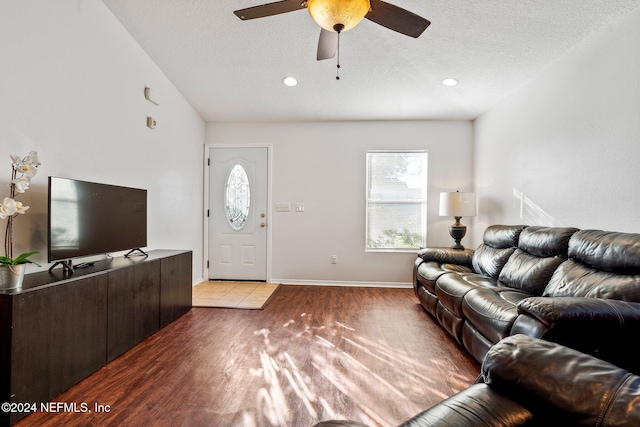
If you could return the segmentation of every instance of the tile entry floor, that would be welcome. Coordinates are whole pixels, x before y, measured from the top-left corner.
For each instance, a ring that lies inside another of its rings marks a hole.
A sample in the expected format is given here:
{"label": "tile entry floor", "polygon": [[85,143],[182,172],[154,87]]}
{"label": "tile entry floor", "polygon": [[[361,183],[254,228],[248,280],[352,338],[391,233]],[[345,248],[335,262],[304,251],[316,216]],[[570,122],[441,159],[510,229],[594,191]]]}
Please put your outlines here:
{"label": "tile entry floor", "polygon": [[261,282],[240,282],[218,281],[208,281],[196,285],[193,289],[192,303],[194,307],[211,307],[230,308],[253,309],[261,309],[280,285],[276,284]]}

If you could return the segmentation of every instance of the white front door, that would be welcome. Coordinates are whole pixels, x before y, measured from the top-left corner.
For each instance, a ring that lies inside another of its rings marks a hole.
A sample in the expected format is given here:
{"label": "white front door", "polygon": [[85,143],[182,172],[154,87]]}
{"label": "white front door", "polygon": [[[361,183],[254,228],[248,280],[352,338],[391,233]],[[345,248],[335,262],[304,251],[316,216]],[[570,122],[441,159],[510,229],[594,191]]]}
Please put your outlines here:
{"label": "white front door", "polygon": [[267,147],[249,148],[218,148],[214,147],[209,149],[210,167],[209,198],[209,280],[248,280],[267,281],[267,231],[268,151]]}

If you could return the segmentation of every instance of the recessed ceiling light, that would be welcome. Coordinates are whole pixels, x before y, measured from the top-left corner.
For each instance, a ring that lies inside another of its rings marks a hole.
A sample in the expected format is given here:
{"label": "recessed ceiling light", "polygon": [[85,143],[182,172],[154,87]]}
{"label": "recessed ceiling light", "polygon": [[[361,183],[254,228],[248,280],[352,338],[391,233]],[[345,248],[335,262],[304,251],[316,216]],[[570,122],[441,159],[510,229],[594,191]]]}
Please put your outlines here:
{"label": "recessed ceiling light", "polygon": [[286,76],[288,77],[284,77],[282,81],[284,85],[288,86],[289,87],[293,87],[297,85],[298,83],[297,79],[295,77],[291,76]]}
{"label": "recessed ceiling light", "polygon": [[446,79],[442,80],[442,84],[446,86],[454,86],[458,84],[458,80],[451,78],[444,78]]}

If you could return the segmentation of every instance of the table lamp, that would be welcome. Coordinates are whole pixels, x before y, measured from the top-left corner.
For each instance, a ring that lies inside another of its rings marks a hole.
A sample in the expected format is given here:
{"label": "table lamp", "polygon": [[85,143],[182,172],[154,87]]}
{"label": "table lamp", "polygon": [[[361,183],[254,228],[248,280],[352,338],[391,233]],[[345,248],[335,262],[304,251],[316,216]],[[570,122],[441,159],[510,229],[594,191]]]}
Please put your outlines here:
{"label": "table lamp", "polygon": [[455,243],[450,247],[454,249],[464,250],[464,246],[460,242],[466,233],[466,226],[460,222],[461,217],[465,217],[476,216],[476,198],[475,193],[471,192],[444,192],[440,193],[439,216],[453,216],[455,219],[455,223],[449,227],[449,232]]}

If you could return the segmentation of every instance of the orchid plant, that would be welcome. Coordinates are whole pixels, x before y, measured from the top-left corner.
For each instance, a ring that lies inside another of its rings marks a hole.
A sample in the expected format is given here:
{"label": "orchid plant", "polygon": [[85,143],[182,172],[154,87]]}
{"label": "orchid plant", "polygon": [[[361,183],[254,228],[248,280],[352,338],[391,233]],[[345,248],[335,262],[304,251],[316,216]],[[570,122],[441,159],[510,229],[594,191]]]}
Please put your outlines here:
{"label": "orchid plant", "polygon": [[36,175],[38,166],[41,165],[36,151],[31,151],[27,156],[22,159],[15,155],[11,155],[12,162],[12,172],[9,197],[5,197],[0,205],[0,219],[7,219],[5,238],[5,256],[0,256],[0,264],[9,265],[15,265],[28,263],[32,263],[29,257],[39,252],[25,252],[13,259],[13,241],[12,237],[13,227],[13,219],[18,215],[23,214],[30,208],[15,200],[17,194],[24,193],[29,187],[32,178]]}

